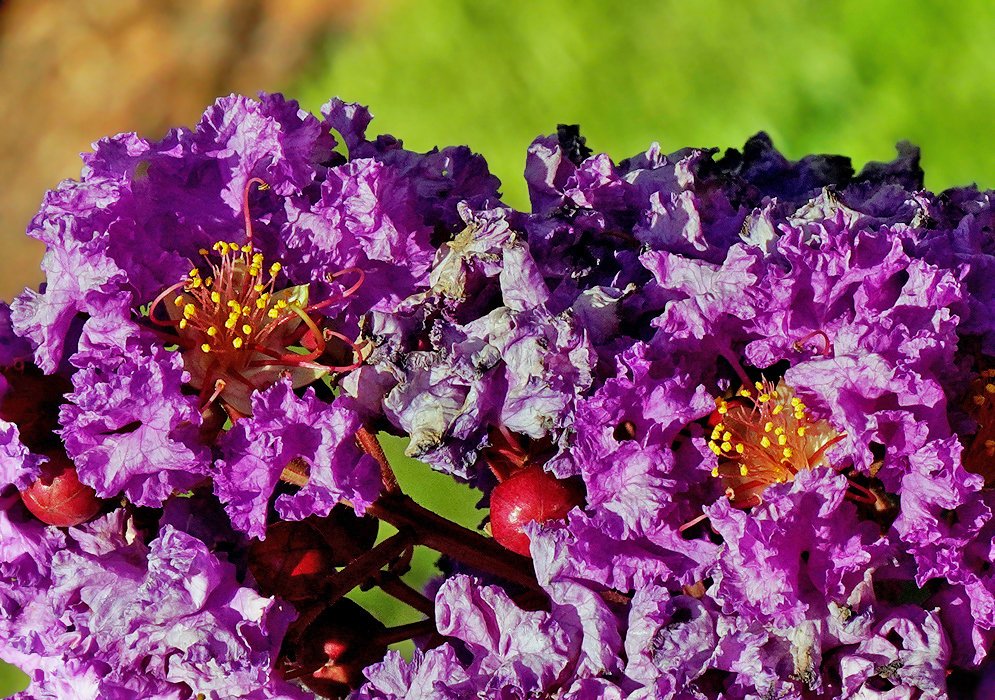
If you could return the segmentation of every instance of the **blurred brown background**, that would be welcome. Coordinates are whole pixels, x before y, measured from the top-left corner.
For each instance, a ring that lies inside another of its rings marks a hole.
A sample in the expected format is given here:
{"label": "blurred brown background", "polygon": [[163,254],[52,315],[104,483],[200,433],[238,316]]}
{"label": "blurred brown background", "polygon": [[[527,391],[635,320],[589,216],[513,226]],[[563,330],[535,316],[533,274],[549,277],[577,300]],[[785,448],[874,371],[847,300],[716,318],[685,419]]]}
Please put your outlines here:
{"label": "blurred brown background", "polygon": [[8,302],[26,286],[36,287],[44,278],[39,268],[44,246],[23,236],[25,228],[39,206],[43,194],[64,179],[80,177],[80,152],[89,151],[91,143],[105,136],[131,130],[156,139],[175,125],[193,126],[206,107],[219,95],[287,90],[312,53],[352,27],[362,14],[369,12],[371,3],[349,0],[0,0],[0,149],[0,296]]}

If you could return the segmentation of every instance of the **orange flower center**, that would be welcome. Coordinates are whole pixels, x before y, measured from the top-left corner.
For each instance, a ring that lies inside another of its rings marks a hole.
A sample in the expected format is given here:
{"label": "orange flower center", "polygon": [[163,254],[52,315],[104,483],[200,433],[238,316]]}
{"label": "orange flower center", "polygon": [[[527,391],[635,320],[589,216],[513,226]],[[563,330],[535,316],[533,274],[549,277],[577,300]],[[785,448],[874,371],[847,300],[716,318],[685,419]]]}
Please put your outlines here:
{"label": "orange flower center", "polygon": [[[179,291],[165,306],[173,327],[178,335],[185,368],[191,375],[191,385],[200,390],[205,404],[217,397],[231,411],[243,415],[251,414],[250,395],[253,390],[266,388],[283,376],[290,377],[295,388],[311,383],[330,369],[312,362],[321,352],[294,351],[309,330],[318,340],[323,336],[308,314],[308,286],[302,285],[274,291],[275,278],[282,267],[277,262],[265,268],[264,257],[251,246],[217,242],[212,249],[220,255],[219,263],[209,261],[211,275],[203,279],[198,268],[191,269],[185,281],[172,286],[157,299],[156,304],[174,291]],[[207,260],[210,252],[201,249],[201,253]]]}
{"label": "orange flower center", "polygon": [[717,407],[711,418],[712,429],[709,446],[719,459],[711,475],[721,478],[728,497],[736,507],[749,507],[760,503],[763,490],[770,484],[792,481],[799,471],[829,464],[825,454],[826,450],[844,437],[825,420],[813,418],[802,401],[794,395],[794,390],[781,380],[776,387],[766,380],[755,384],[756,393],[744,388],[732,399],[716,399]]}

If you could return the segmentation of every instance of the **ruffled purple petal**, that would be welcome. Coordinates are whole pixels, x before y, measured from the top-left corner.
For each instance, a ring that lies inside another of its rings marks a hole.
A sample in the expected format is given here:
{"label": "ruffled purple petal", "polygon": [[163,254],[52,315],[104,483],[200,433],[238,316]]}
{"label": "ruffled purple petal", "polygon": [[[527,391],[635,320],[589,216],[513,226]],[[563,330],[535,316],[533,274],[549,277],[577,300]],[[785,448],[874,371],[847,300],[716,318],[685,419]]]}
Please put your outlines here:
{"label": "ruffled purple petal", "polygon": [[313,391],[308,390],[302,399],[295,395],[289,382],[285,381],[253,396],[253,416],[239,420],[222,438],[220,445],[224,458],[215,465],[215,489],[235,527],[253,537],[265,538],[267,505],[283,470],[295,460],[302,460],[308,472],[307,484],[295,494],[283,494],[277,498],[276,508],[285,519],[300,520],[312,514],[324,516],[340,501],[349,500],[360,514],[379,495],[382,484],[379,467],[374,459],[361,451],[355,442],[355,433],[361,426],[359,417],[343,399],[329,405],[316,398]]}
{"label": "ruffled purple petal", "polygon": [[73,377],[75,390],[62,410],[61,419],[65,427],[62,434],[68,452],[75,462],[81,481],[91,486],[103,497],[112,497],[123,491],[130,500],[141,505],[158,506],[174,491],[186,491],[204,478],[210,466],[210,454],[199,444],[198,433],[201,417],[195,398],[180,391],[185,375],[180,355],[157,346],[132,340],[125,351],[92,352]]}

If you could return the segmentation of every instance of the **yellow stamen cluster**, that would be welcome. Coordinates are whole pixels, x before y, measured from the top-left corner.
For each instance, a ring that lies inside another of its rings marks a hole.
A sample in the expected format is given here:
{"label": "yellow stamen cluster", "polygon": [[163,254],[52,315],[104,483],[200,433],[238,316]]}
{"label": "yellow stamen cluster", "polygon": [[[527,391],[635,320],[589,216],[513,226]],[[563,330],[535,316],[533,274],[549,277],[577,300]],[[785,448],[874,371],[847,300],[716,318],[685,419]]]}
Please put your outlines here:
{"label": "yellow stamen cluster", "polygon": [[732,399],[717,398],[709,446],[719,459],[712,476],[722,478],[729,498],[739,505],[752,505],[759,502],[759,494],[770,484],[791,481],[800,470],[827,464],[825,450],[843,437],[827,421],[813,418],[802,401],[794,395],[794,390],[781,380],[776,387],[766,380],[755,384],[755,391],[743,389]]}
{"label": "yellow stamen cluster", "polygon": [[[244,362],[247,356],[266,343],[267,336],[290,314],[296,314],[294,301],[274,295],[274,279],[280,268],[279,262],[268,267],[268,277],[264,277],[264,256],[249,245],[219,242],[212,247],[221,259],[219,264],[211,263],[212,276],[202,278],[199,268],[191,268],[182,292],[174,298],[173,303],[180,311],[178,326],[181,335],[206,354],[235,355]],[[235,358],[230,358],[223,365],[231,367],[241,363]],[[200,253],[207,259],[210,252],[202,249]]]}
{"label": "yellow stamen cluster", "polygon": [[995,485],[995,370],[985,370],[972,383],[963,404],[964,409],[978,422],[978,431],[970,438],[962,457],[965,469],[974,473],[981,474],[985,479],[986,486]]}

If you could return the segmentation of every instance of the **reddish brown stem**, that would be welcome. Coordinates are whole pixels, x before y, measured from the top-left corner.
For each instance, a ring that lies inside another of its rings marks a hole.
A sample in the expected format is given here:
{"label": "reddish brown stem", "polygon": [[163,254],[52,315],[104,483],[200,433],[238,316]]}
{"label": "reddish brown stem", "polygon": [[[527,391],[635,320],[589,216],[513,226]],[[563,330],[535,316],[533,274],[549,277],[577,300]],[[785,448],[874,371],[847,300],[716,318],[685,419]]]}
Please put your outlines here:
{"label": "reddish brown stem", "polygon": [[432,619],[388,628],[376,636],[376,641],[388,645],[415,637],[436,632],[435,623]]}
{"label": "reddish brown stem", "polygon": [[397,479],[376,436],[371,433],[365,428],[361,427],[356,434],[356,439],[363,451],[375,458],[380,466],[383,482],[387,494],[400,494],[401,492]]}
{"label": "reddish brown stem", "polygon": [[407,496],[397,493],[386,493],[370,506],[367,512],[401,530],[408,530],[412,532],[417,543],[448,555],[466,564],[488,571],[531,590],[541,590],[535,578],[531,559],[506,549],[493,540],[446,519],[420,506]]}
{"label": "reddish brown stem", "polygon": [[406,604],[430,618],[434,618],[434,602],[410,586],[393,573],[383,571],[378,584],[382,590],[398,600]]}
{"label": "reddish brown stem", "polygon": [[414,543],[413,534],[409,529],[401,528],[399,532],[385,540],[371,550],[357,558],[344,567],[332,577],[332,582],[325,601],[325,605],[330,605],[371,577],[376,575],[378,571],[399,555],[408,547]]}

